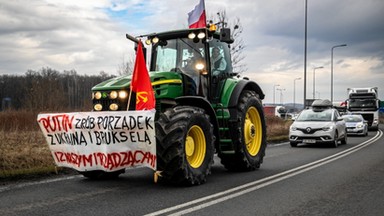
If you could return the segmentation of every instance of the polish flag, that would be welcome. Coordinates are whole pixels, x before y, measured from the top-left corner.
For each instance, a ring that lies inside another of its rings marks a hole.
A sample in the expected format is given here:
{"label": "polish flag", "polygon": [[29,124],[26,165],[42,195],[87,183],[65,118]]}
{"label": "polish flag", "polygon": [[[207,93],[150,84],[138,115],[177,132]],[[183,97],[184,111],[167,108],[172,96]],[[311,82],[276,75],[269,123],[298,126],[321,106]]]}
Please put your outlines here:
{"label": "polish flag", "polygon": [[204,0],[200,0],[199,4],[195,6],[195,7],[192,11],[188,13],[188,20],[189,28],[205,28],[206,26],[206,17]]}

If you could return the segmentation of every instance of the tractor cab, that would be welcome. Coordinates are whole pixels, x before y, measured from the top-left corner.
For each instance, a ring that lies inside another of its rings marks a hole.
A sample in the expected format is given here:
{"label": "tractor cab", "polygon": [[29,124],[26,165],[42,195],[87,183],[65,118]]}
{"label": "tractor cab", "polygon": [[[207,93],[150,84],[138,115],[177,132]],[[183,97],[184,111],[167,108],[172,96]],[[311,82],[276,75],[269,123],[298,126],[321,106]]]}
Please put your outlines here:
{"label": "tractor cab", "polygon": [[230,37],[229,29],[218,32],[210,31],[207,28],[189,29],[150,34],[146,36],[147,38],[145,42],[147,45],[151,45],[151,55],[150,72],[174,72],[180,74],[182,77],[184,89],[183,95],[188,95],[201,96],[206,98],[210,101],[218,100],[222,88],[226,78],[235,76],[232,70],[232,66],[230,54],[230,45],[233,41]]}

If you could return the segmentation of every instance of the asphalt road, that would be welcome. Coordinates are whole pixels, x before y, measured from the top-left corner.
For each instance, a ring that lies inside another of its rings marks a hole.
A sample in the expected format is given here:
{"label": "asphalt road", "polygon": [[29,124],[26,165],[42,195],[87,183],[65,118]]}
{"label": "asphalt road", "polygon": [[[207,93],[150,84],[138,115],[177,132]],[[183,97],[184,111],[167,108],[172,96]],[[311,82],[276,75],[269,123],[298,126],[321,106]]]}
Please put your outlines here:
{"label": "asphalt road", "polygon": [[384,215],[384,143],[383,132],[370,132],[368,137],[349,137],[347,145],[341,145],[337,148],[309,145],[292,148],[286,143],[271,145],[267,148],[267,155],[260,169],[254,172],[234,173],[226,171],[216,158],[215,164],[206,184],[193,187],[184,187],[153,183],[153,172],[147,168],[129,170],[117,180],[99,181],[92,181],[78,175],[5,185],[0,187],[0,215],[153,215],[218,215],[222,216],[231,215],[363,215]]}

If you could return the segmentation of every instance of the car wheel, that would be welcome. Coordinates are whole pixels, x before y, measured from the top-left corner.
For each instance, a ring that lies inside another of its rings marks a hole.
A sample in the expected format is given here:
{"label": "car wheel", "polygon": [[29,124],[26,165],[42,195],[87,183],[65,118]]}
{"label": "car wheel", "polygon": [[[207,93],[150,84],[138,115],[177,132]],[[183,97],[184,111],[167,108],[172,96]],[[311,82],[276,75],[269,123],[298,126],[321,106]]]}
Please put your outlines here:
{"label": "car wheel", "polygon": [[332,144],[332,147],[337,148],[338,146],[338,132],[336,131],[334,136],[334,140]]}
{"label": "car wheel", "polygon": [[295,142],[290,142],[291,147],[297,147],[297,143]]}
{"label": "car wheel", "polygon": [[341,144],[347,144],[347,134],[345,131],[343,139],[341,140]]}

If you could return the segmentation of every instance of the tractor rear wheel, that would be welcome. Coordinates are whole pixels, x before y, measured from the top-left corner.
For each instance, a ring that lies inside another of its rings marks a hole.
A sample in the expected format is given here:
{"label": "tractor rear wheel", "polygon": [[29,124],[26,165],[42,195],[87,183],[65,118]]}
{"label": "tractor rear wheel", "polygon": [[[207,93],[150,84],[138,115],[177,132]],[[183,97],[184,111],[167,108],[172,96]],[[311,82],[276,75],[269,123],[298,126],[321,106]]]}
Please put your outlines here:
{"label": "tractor rear wheel", "polygon": [[262,104],[256,92],[246,90],[241,93],[238,103],[237,110],[237,121],[230,128],[233,133],[233,138],[232,138],[235,151],[233,154],[219,154],[222,163],[228,170],[235,171],[248,171],[258,169],[263,160],[267,143],[266,142],[266,126]]}
{"label": "tractor rear wheel", "polygon": [[208,116],[203,109],[189,106],[178,106],[167,110],[159,116],[156,126],[157,158],[157,169],[162,172],[160,180],[164,180],[168,182],[179,184],[196,185],[204,183],[208,175],[211,171],[211,166],[213,163],[215,137],[213,134],[213,127]]}

